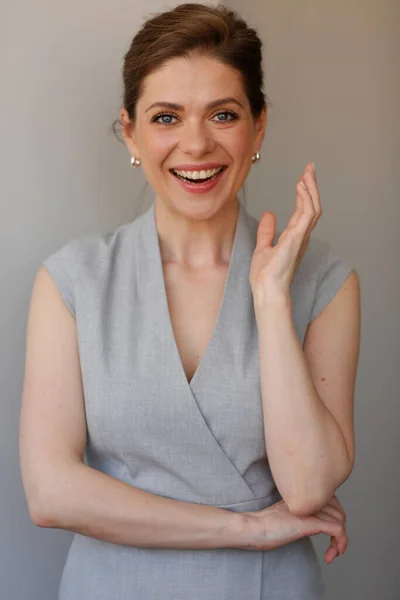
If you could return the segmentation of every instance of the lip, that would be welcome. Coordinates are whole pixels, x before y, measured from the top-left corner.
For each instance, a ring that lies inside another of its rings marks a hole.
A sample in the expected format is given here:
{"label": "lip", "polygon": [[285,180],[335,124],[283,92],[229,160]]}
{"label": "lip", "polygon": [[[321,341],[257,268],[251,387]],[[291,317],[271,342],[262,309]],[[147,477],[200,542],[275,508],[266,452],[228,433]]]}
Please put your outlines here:
{"label": "lip", "polygon": [[220,163],[204,163],[202,164],[185,164],[176,166],[171,168],[170,171],[174,169],[180,171],[197,171],[214,169],[215,168],[225,167],[228,166]]}
{"label": "lip", "polygon": [[217,177],[210,181],[203,183],[196,183],[182,180],[171,172],[172,176],[179,185],[187,192],[194,194],[204,194],[212,190],[217,187],[224,178],[227,168],[224,168]]}

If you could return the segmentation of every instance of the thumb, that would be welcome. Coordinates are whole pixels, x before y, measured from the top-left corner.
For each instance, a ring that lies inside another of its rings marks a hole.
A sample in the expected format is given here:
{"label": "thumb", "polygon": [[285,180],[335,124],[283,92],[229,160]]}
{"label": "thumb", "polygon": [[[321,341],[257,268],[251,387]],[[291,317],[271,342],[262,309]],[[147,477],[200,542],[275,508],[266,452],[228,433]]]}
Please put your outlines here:
{"label": "thumb", "polygon": [[261,216],[258,227],[257,232],[257,237],[256,250],[261,250],[272,246],[276,231],[276,217],[274,213],[267,211]]}

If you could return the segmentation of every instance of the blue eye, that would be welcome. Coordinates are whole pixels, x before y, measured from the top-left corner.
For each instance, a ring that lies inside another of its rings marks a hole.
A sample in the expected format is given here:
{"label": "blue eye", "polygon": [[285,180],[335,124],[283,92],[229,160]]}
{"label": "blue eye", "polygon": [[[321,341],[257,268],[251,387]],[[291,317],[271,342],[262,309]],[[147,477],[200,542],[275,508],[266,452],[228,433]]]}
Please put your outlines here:
{"label": "blue eye", "polygon": [[174,124],[169,121],[165,122],[164,120],[159,121],[159,119],[169,118],[170,119],[175,118],[175,116],[169,113],[159,113],[152,118],[152,122],[155,122],[160,123],[165,125],[169,125]]}
{"label": "blue eye", "polygon": [[[178,118],[178,116],[171,113],[162,112],[164,113],[159,113],[152,117],[151,122],[155,122],[162,125],[169,126],[176,124],[170,120]],[[238,119],[238,115],[232,111],[226,110],[224,111],[220,111],[212,118],[218,117],[222,115],[229,118],[217,119],[217,123],[224,123]]]}
{"label": "blue eye", "polygon": [[232,121],[237,119],[237,114],[233,112],[229,111],[221,111],[214,116],[227,115],[228,115],[232,118],[228,119],[224,119],[220,120],[218,118],[218,122],[225,122]]}

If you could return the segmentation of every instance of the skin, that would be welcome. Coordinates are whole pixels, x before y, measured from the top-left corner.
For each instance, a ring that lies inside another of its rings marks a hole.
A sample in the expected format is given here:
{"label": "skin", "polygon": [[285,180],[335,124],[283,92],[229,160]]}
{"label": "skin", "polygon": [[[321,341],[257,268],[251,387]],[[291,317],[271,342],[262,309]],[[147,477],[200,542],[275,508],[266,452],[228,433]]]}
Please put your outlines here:
{"label": "skin", "polygon": [[[158,232],[163,242],[163,255],[166,260],[186,268],[208,269],[229,261],[238,210],[237,194],[247,177],[252,166],[252,157],[261,147],[267,123],[267,109],[265,105],[259,118],[254,121],[240,75],[236,70],[210,57],[195,55],[190,58],[173,58],[146,77],[144,88],[136,107],[136,118],[133,123],[124,107],[119,111],[125,143],[131,155],[140,160],[147,179],[156,195],[156,216]],[[253,257],[250,281],[256,301],[263,302],[266,288],[273,291],[272,302],[287,296],[294,272],[307,246],[309,237],[321,214],[320,203],[315,173],[310,162],[296,183],[296,207],[287,229],[282,233],[279,247],[272,248],[276,222],[273,214],[267,211],[260,219],[257,244]],[[192,194],[181,187],[169,170],[182,163],[214,162],[228,166],[223,185],[203,194]],[[335,496],[330,505],[316,515],[320,519],[337,518],[342,524],[345,518],[344,512]],[[326,555],[326,562],[331,562],[337,554],[344,553],[348,536],[331,537],[331,545]],[[210,110],[206,105],[218,98],[234,97],[241,105],[231,102],[226,102]],[[161,101],[177,103],[183,106],[182,111],[160,106],[149,109],[152,104]],[[151,121],[161,112],[166,114],[156,122]],[[238,116],[234,120],[226,111],[233,111]]]}
{"label": "skin", "polygon": [[[258,120],[254,121],[241,79],[237,71],[208,57],[197,56],[189,59],[177,58],[169,61],[159,70],[147,76],[143,93],[137,104],[135,124],[131,124],[126,110],[122,107],[120,115],[125,142],[131,154],[140,160],[146,176],[156,195],[156,217],[160,236],[167,241],[169,261],[187,265],[211,267],[225,259],[229,260],[238,208],[237,193],[247,177],[252,164],[252,155],[259,151],[265,132],[267,116],[266,106]],[[224,176],[224,184],[204,194],[192,194],[182,189],[169,170],[179,164],[213,162],[229,166]],[[146,112],[150,104],[162,100],[178,103],[185,107],[181,112],[158,106]],[[230,102],[211,109],[205,108],[208,103],[224,97],[234,97],[244,108]],[[151,118],[161,111],[176,115],[172,118],[158,118],[159,123],[152,123]],[[222,111],[235,111],[238,116],[236,120]],[[172,121],[172,125],[164,124]]]}
{"label": "skin", "polygon": [[304,180],[307,184],[303,186],[301,182],[297,185],[296,207],[286,228],[281,234],[275,247],[273,243],[276,232],[276,216],[268,211],[263,214],[259,223],[257,235],[257,242],[251,266],[250,281],[257,306],[262,304],[268,296],[275,301],[290,302],[290,286],[297,268],[307,249],[311,234],[322,214],[320,198],[316,180],[315,171],[312,165],[308,165],[305,171]]}

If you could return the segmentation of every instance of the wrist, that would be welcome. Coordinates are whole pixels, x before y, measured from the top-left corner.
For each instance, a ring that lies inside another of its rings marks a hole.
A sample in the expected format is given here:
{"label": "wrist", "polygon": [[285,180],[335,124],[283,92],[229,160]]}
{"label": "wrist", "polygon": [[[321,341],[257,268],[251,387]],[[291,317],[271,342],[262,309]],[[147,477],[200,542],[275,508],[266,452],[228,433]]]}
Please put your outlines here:
{"label": "wrist", "polygon": [[237,522],[237,532],[238,534],[236,547],[248,550],[259,550],[263,549],[262,543],[265,542],[265,536],[260,527],[260,521],[255,517],[253,513],[244,512],[242,513],[236,513],[240,518]]}
{"label": "wrist", "polygon": [[287,311],[292,309],[292,301],[290,293],[283,292],[279,290],[274,290],[261,285],[252,288],[254,308],[262,310],[267,308],[271,310]]}
{"label": "wrist", "polygon": [[291,316],[292,314],[292,300],[290,295],[264,293],[256,292],[253,304],[256,315],[279,315],[279,314]]}

